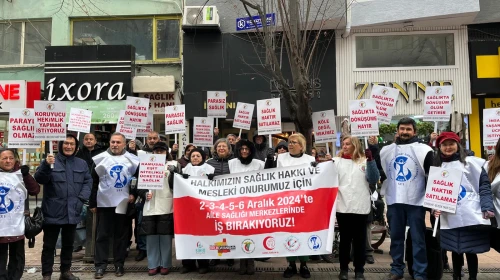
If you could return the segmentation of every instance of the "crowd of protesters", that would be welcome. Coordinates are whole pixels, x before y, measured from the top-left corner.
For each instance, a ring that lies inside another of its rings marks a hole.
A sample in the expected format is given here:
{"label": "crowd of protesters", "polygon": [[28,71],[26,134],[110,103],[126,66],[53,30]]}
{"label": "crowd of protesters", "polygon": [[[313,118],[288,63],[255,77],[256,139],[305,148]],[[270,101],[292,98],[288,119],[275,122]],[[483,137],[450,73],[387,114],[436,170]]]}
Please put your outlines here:
{"label": "crowd of protesters", "polygon": [[[185,177],[202,175],[211,180],[220,175],[307,164],[314,166],[323,161],[332,161],[338,171],[339,189],[336,212],[340,236],[339,254],[340,268],[339,279],[348,280],[349,262],[353,260],[355,280],[364,280],[364,263],[374,263],[371,255],[370,214],[378,208],[372,195],[379,185],[387,207],[387,219],[391,235],[390,254],[392,258],[391,271],[386,280],[403,279],[404,270],[405,240],[410,240],[412,265],[411,269],[414,279],[427,280],[428,261],[426,252],[425,217],[427,210],[434,217],[440,217],[440,243],[442,249],[452,253],[453,279],[462,279],[463,254],[467,261],[470,280],[478,277],[478,254],[490,251],[490,238],[491,218],[500,218],[500,140],[495,155],[487,162],[466,152],[457,134],[450,132],[430,135],[431,144],[423,144],[418,138],[415,120],[403,117],[398,123],[395,141],[379,150],[377,137],[370,137],[366,148],[357,137],[344,134],[340,140],[340,150],[333,156],[321,153],[321,160],[316,147],[307,155],[305,136],[296,132],[270,149],[266,136],[255,135],[251,141],[229,133],[226,138],[215,137],[213,149],[209,150],[187,144],[182,152],[176,143],[171,148],[157,132],[149,132],[144,145],[138,139],[127,141],[121,133],[112,133],[108,149],[100,148],[93,133],[85,134],[81,148],[77,138],[70,134],[59,143],[57,155],[48,154],[34,174],[30,175],[28,166],[22,165],[15,149],[0,149],[0,172],[16,174],[10,177],[15,184],[22,185],[27,195],[36,196],[43,184],[43,247],[41,259],[43,280],[51,280],[57,239],[61,238],[60,268],[62,280],[78,280],[70,271],[77,226],[81,222],[84,203],[96,218],[95,253],[95,279],[103,278],[108,270],[109,247],[112,243],[114,275],[119,277],[125,274],[124,267],[133,235],[137,246],[137,261],[147,258],[149,275],[168,274],[172,264],[172,241],[174,237],[173,193],[175,189],[173,174],[178,173]],[[448,213],[422,207],[430,166],[458,168],[464,172],[456,214]],[[25,263],[24,235],[0,237],[0,279],[21,279]],[[164,189],[148,191],[138,188],[139,156],[145,153],[166,154]],[[298,274],[303,278],[311,278],[307,263],[309,256],[286,257],[288,265],[283,274],[284,279]],[[182,273],[197,271],[203,275],[222,260],[182,260]],[[239,274],[255,274],[255,260],[242,258],[239,262]],[[229,259],[224,262],[233,267],[235,260]],[[24,208],[29,213],[27,201]]]}

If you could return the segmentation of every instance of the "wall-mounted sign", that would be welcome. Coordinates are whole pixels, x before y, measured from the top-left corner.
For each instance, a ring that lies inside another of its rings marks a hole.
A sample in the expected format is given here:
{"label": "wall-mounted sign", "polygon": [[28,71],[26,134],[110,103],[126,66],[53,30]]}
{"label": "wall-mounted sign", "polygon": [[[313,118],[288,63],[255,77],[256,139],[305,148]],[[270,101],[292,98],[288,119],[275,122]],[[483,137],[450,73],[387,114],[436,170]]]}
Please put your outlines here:
{"label": "wall-mounted sign", "polygon": [[66,109],[67,107],[66,115],[67,117],[66,122],[70,121],[69,120],[69,116],[71,108],[80,108],[92,111],[92,117],[91,122],[94,124],[114,124],[118,122],[118,118],[121,110],[125,109],[125,100],[121,101],[110,101],[106,102],[96,101],[82,101],[66,102]]}
{"label": "wall-mounted sign", "polygon": [[149,108],[150,111],[154,114],[164,114],[165,112],[165,107],[169,106],[173,106],[176,104],[175,101],[175,93],[139,93],[139,97],[150,99]]}
{"label": "wall-mounted sign", "polygon": [[[257,15],[252,17],[238,18],[236,20],[236,31],[248,30],[253,29],[259,28],[260,30],[263,26],[262,21],[259,15]],[[266,14],[266,26],[274,26],[275,24],[276,19],[275,21],[276,16],[275,13],[269,13],[271,14]]]}
{"label": "wall-mounted sign", "polygon": [[133,67],[135,62],[135,47],[128,45],[101,45],[97,46],[52,46],[46,47],[45,54],[45,96],[47,100],[62,101],[116,100],[123,100],[132,93],[132,78],[135,72]]}

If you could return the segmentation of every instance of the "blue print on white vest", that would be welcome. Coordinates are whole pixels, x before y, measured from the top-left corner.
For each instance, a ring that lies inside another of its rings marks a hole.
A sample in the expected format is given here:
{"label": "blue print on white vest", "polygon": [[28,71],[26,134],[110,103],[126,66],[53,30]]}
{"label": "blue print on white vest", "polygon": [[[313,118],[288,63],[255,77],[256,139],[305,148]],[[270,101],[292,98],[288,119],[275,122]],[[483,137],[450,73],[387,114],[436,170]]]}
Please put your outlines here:
{"label": "blue print on white vest", "polygon": [[458,201],[461,201],[466,196],[467,192],[464,186],[460,185],[462,186],[460,186],[461,188],[460,192],[458,196]]}
{"label": "blue print on white vest", "polygon": [[122,174],[124,167],[125,166],[119,165],[115,165],[117,166],[113,166],[110,170],[110,176],[113,178],[115,178],[115,181],[114,188],[124,188],[127,184],[128,180],[126,176]]}
{"label": "blue print on white vest", "polygon": [[409,168],[406,169],[407,173],[405,174],[404,166],[406,163],[408,159],[406,156],[399,156],[395,158],[394,164],[394,168],[397,172],[396,179],[395,178],[396,181],[405,182],[411,179],[412,175],[412,173]]}
{"label": "blue print on white vest", "polygon": [[14,203],[12,200],[6,201],[6,197],[10,190],[10,188],[4,186],[0,186],[0,214],[6,214],[13,210],[14,208]]}

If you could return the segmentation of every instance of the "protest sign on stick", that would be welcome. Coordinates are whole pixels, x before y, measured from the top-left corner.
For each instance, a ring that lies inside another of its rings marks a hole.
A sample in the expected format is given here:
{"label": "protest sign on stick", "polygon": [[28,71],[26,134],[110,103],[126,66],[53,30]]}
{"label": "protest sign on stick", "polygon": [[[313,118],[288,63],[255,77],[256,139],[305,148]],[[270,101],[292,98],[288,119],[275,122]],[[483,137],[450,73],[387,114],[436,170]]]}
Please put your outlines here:
{"label": "protest sign on stick", "polygon": [[136,137],[147,137],[148,133],[153,131],[154,123],[154,116],[152,112],[150,111],[148,114],[148,118],[147,123],[145,128],[137,128],[137,133]]}
{"label": "protest sign on stick", "polygon": [[423,121],[432,121],[436,122],[443,121],[447,122],[450,118],[450,114],[452,113],[452,86],[427,86],[425,93]]}
{"label": "protest sign on stick", "polygon": [[201,147],[213,147],[213,137],[214,123],[212,117],[194,117],[193,126],[193,145]]}
{"label": "protest sign on stick", "polygon": [[[40,148],[41,144],[40,140],[35,140],[34,109],[18,108],[11,108],[9,115],[9,135],[8,148],[20,148],[24,149],[31,148]],[[23,159],[25,156],[25,151],[23,154]]]}
{"label": "protest sign on stick", "polygon": [[376,104],[375,100],[371,99],[363,99],[359,100],[349,100],[349,107],[351,131],[351,135],[359,137],[360,136],[375,136],[379,134],[378,118],[377,113]]}
{"label": "protest sign on stick", "polygon": [[370,100],[371,99],[375,100],[376,104],[378,121],[382,124],[390,124],[392,119],[397,102],[399,91],[398,89],[387,87],[382,86],[374,85],[372,89]]}
{"label": "protest sign on stick", "polygon": [[119,115],[118,122],[116,126],[116,132],[122,133],[125,137],[127,139],[133,140],[136,138],[137,128],[133,127],[126,126],[124,125],[125,121],[125,110],[121,110]]}
{"label": "protest sign on stick", "polygon": [[171,134],[186,133],[185,110],[185,104],[179,105],[169,106],[165,107],[165,135]]}
{"label": "protest sign on stick", "polygon": [[151,190],[158,189],[163,189],[165,176],[165,170],[166,154],[140,154],[139,156],[140,162],[138,184],[138,189],[147,189]]}
{"label": "protest sign on stick", "polygon": [[150,99],[128,96],[127,95],[125,114],[124,116],[125,126],[136,128],[146,128],[148,120],[149,100]]}
{"label": "protest sign on stick", "polygon": [[495,146],[500,138],[500,108],[493,108],[489,109],[483,109],[483,146],[487,147],[488,146]]}
{"label": "protest sign on stick", "polygon": [[78,136],[77,138],[79,139],[80,132],[87,133],[91,132],[90,131],[92,115],[92,111],[83,109],[75,108],[71,108],[70,113],[68,125],[68,130],[70,131],[74,131],[78,132]]}

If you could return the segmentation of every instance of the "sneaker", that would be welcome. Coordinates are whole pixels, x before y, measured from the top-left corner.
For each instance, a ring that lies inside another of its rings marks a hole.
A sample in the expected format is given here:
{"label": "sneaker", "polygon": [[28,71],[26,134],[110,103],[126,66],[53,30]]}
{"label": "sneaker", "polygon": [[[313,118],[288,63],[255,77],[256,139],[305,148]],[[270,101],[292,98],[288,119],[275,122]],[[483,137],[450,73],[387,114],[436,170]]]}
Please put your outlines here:
{"label": "sneaker", "polygon": [[303,278],[310,278],[311,276],[310,272],[307,266],[306,265],[302,265],[300,268],[300,276]]}
{"label": "sneaker", "polygon": [[286,278],[290,278],[294,276],[296,273],[297,275],[297,269],[296,265],[289,265],[285,271],[284,272],[283,277]]}
{"label": "sneaker", "polygon": [[148,271],[148,275],[151,276],[155,276],[158,272],[158,268],[153,268],[155,269],[149,269]]}
{"label": "sneaker", "polygon": [[370,264],[374,264],[375,262],[373,256],[369,255],[370,256],[366,256],[366,263]]}
{"label": "sneaker", "polygon": [[116,277],[120,277],[124,275],[124,267],[122,266],[118,266],[120,267],[115,267],[115,275]]}
{"label": "sneaker", "polygon": [[145,250],[139,250],[139,252],[135,258],[135,261],[141,261],[146,258],[147,254]]}
{"label": "sneaker", "polygon": [[166,275],[169,274],[169,269],[167,268],[163,268],[163,266],[160,270],[160,274],[162,275]]}
{"label": "sneaker", "polygon": [[355,275],[355,280],[365,280],[364,274],[361,272],[356,272]]}
{"label": "sneaker", "polygon": [[79,280],[79,278],[73,275],[71,272],[67,271],[68,272],[61,273],[59,280]]}
{"label": "sneaker", "polygon": [[240,259],[240,262],[239,275],[245,275],[247,272],[247,265],[248,261],[245,259]]}
{"label": "sneaker", "polygon": [[338,277],[339,279],[340,280],[348,280],[348,271],[341,270],[341,271]]}
{"label": "sneaker", "polygon": [[248,275],[252,275],[255,274],[255,260],[253,259],[248,259],[247,264],[247,273]]}
{"label": "sneaker", "polygon": [[97,268],[94,276],[95,279],[102,279],[104,274],[104,269],[100,268],[98,270]]}

